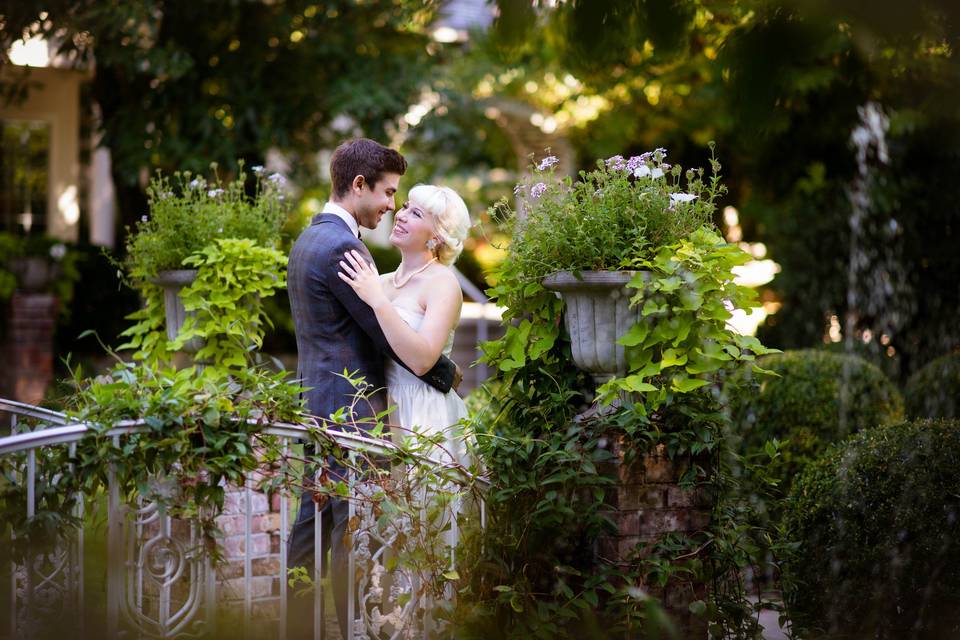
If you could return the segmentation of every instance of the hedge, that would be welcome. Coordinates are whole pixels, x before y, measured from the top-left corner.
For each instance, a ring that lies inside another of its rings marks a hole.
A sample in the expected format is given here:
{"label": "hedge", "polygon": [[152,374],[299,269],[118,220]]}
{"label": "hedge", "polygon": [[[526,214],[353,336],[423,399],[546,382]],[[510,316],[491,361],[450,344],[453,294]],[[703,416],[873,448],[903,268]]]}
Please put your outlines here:
{"label": "hedge", "polygon": [[909,422],[861,432],[810,466],[797,481],[784,509],[784,542],[792,549],[782,563],[784,596],[794,629],[801,637],[894,639],[898,638],[939,639],[960,637],[960,442],[960,421]]}
{"label": "hedge", "polygon": [[911,418],[960,418],[960,351],[934,360],[913,374],[907,382],[905,390],[907,416]]}
{"label": "hedge", "polygon": [[[858,357],[813,350],[798,350],[763,357],[757,364],[777,373],[778,377],[758,376],[747,369],[738,373],[728,385],[731,426],[740,438],[739,451],[747,455],[761,453],[767,441],[775,438],[785,442],[780,456],[771,466],[770,473],[780,481],[783,494],[787,493],[794,477],[831,444],[861,430],[903,419],[903,401],[896,388],[877,367]],[[844,366],[848,385],[845,399],[842,390],[845,377]]]}

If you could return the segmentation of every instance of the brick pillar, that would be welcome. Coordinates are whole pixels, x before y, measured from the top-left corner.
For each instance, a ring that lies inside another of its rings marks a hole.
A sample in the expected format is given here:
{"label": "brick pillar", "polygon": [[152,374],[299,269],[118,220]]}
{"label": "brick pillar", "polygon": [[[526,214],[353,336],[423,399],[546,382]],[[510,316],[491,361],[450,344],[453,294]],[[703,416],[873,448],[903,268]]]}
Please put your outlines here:
{"label": "brick pillar", "polygon": [[[663,444],[657,445],[652,451],[626,462],[623,440],[619,439],[613,443],[614,460],[608,469],[617,482],[615,487],[609,492],[607,500],[619,529],[618,535],[601,538],[599,546],[601,555],[625,567],[635,554],[637,546],[655,541],[665,534],[673,532],[692,533],[705,527],[710,521],[709,503],[703,491],[698,489],[687,491],[680,488],[679,480],[691,464],[690,459],[670,460]],[[690,602],[706,599],[706,584],[693,582],[684,578],[677,578],[662,588],[655,585],[637,584],[651,595],[659,598],[684,639],[707,639],[707,625],[703,619],[692,615],[688,609]]]}
{"label": "brick pillar", "polygon": [[2,365],[0,369],[0,393],[17,401],[35,404],[41,403],[47,388],[53,379],[53,341],[58,305],[57,299],[53,294],[16,292],[9,301],[6,331],[2,346]]}

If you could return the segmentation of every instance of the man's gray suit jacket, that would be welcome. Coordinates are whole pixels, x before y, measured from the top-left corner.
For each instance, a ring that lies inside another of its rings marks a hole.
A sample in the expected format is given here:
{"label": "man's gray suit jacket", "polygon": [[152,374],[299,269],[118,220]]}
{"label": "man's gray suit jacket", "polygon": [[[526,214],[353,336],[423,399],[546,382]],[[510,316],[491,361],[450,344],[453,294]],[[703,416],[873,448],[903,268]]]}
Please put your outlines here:
{"label": "man's gray suit jacket", "polygon": [[[384,354],[404,366],[390,347],[371,308],[359,298],[350,286],[338,277],[339,264],[347,250],[355,249],[372,262],[369,252],[344,221],[332,214],[318,214],[293,245],[288,264],[288,289],[298,348],[298,376],[308,389],[306,396],[307,409],[313,414],[323,419],[339,409],[352,403],[357,390],[338,373],[357,371],[376,391],[369,401],[355,403],[355,417],[360,420],[371,417],[385,408],[384,377]],[[444,393],[450,389],[454,378],[455,364],[442,355],[440,359],[421,379]]]}

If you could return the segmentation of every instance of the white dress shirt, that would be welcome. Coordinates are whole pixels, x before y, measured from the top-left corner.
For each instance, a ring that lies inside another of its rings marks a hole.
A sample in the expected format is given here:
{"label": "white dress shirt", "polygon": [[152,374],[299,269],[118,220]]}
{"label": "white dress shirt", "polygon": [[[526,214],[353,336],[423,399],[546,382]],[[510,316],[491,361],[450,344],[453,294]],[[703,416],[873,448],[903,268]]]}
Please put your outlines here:
{"label": "white dress shirt", "polygon": [[328,201],[324,206],[322,212],[335,215],[343,220],[349,227],[354,236],[359,237],[359,226],[355,218],[345,209],[341,206],[333,202]]}

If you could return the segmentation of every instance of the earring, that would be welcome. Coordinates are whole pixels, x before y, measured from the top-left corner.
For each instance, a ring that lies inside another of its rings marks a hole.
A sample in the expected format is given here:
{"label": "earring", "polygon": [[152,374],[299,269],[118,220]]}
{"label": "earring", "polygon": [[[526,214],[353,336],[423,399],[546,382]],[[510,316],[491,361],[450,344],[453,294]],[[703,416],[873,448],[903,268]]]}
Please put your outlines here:
{"label": "earring", "polygon": [[429,251],[433,252],[438,248],[439,244],[435,238],[429,238],[426,243],[426,247]]}

